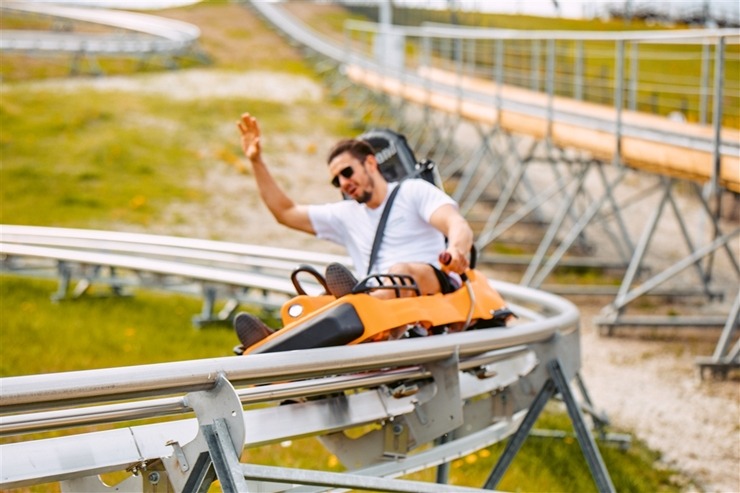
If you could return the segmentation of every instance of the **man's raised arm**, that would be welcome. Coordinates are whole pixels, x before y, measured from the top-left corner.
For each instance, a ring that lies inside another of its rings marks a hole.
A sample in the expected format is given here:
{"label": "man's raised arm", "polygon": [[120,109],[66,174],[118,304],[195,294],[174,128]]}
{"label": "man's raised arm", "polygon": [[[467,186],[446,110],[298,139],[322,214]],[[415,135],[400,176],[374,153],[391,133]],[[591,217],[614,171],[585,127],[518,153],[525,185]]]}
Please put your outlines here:
{"label": "man's raised arm", "polygon": [[241,137],[241,144],[243,152],[251,163],[257,185],[262,200],[279,223],[294,229],[313,234],[315,233],[309,217],[307,206],[298,204],[288,197],[275,180],[262,159],[261,148],[261,134],[257,120],[248,113],[243,113],[237,124]]}

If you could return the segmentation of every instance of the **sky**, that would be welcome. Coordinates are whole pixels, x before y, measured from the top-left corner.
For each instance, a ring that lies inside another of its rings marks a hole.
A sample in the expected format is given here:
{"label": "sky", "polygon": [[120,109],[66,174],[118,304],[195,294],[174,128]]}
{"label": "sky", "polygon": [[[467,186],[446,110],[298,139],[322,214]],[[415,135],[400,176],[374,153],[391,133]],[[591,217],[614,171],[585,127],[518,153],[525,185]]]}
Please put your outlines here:
{"label": "sky", "polygon": [[[658,11],[673,14],[699,11],[706,2],[712,16],[733,19],[740,19],[740,0],[581,0],[392,0],[396,4],[405,4],[417,6],[431,6],[437,8],[448,8],[451,2],[461,9],[466,10],[477,10],[489,12],[551,16],[558,16],[578,18],[584,17],[588,18],[599,17],[610,5],[620,7],[629,2],[635,7],[645,6]],[[555,7],[556,2],[559,8]]]}
{"label": "sky", "polygon": [[[698,11],[706,2],[712,17],[740,20],[740,0],[566,0],[391,0],[396,4],[404,4],[416,6],[430,6],[436,8],[446,8],[453,2],[459,9],[502,13],[585,18],[599,17],[606,11],[608,6],[624,6],[627,2],[636,7],[645,6],[657,11],[673,14]],[[196,3],[200,0],[25,0],[48,3],[66,3],[99,7],[104,6],[110,8],[152,9],[166,8]],[[369,0],[342,0],[348,3],[354,1],[367,4]],[[379,2],[384,0],[374,0]]]}

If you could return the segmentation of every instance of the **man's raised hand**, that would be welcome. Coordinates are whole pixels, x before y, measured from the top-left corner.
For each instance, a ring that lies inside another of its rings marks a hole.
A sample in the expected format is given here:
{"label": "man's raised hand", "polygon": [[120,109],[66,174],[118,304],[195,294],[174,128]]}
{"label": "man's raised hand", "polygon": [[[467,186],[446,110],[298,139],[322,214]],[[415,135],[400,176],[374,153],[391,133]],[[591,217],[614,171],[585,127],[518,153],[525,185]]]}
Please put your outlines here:
{"label": "man's raised hand", "polygon": [[241,134],[241,141],[242,149],[246,157],[251,161],[258,161],[261,157],[261,145],[260,141],[261,133],[256,119],[248,113],[243,113],[239,122],[237,122],[237,126]]}

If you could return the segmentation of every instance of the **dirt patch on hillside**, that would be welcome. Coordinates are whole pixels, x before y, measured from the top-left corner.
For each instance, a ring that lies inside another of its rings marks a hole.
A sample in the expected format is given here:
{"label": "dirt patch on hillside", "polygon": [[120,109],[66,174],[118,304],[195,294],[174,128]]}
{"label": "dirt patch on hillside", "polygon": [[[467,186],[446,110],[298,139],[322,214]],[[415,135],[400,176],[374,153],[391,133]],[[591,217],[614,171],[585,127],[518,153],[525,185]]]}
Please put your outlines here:
{"label": "dirt patch on hillside", "polygon": [[200,4],[189,8],[163,11],[156,14],[197,25],[201,29],[202,35],[200,42],[201,47],[218,66],[227,68],[231,67],[264,69],[270,67],[278,68],[303,64],[301,54],[290,45],[274,30],[269,28],[244,5],[235,3],[224,5],[225,2],[217,5]]}

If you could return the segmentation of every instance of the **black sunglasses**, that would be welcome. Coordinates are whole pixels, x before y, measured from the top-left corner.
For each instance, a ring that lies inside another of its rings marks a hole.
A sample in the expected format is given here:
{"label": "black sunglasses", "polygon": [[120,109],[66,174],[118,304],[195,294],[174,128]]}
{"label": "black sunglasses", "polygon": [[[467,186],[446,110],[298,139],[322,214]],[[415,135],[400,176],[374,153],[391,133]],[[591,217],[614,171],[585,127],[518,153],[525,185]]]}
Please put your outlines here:
{"label": "black sunglasses", "polygon": [[339,188],[340,185],[339,180],[340,175],[348,179],[352,177],[354,173],[354,168],[350,166],[343,168],[332,180],[331,183],[335,188]]}

